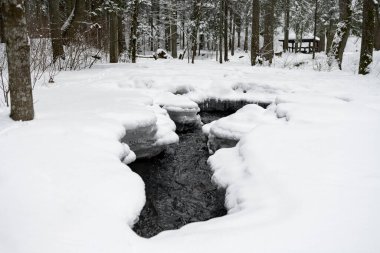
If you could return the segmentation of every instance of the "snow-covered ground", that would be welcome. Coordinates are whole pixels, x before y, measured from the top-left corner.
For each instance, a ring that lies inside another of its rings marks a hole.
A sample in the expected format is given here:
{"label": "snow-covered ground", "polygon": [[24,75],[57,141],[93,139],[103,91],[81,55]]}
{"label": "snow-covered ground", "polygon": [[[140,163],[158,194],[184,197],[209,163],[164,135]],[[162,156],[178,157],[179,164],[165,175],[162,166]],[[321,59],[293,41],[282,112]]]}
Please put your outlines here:
{"label": "snow-covered ground", "polygon": [[[147,59],[135,64],[99,65],[90,70],[62,73],[56,77],[54,85],[39,85],[34,91],[36,115],[35,121],[22,123],[10,121],[6,108],[0,108],[0,252],[14,253],[71,252],[271,252],[379,252],[380,209],[380,81],[376,75],[359,76],[343,71],[320,72],[307,70],[258,67],[252,68],[242,60],[220,65],[213,61],[199,61],[194,65],[176,60],[151,61]],[[236,148],[218,150],[210,159],[215,181],[227,188],[226,205],[230,210],[227,216],[204,222],[190,224],[176,231],[166,231],[151,239],[140,238],[130,229],[144,204],[144,185],[140,178],[121,162],[130,152],[128,147],[119,142],[126,129],[158,122],[160,144],[177,140],[166,114],[157,108],[157,104],[186,108],[194,106],[190,100],[200,102],[207,98],[242,99],[275,103],[268,110],[274,117],[274,121],[253,122],[252,130],[242,136]],[[184,94],[174,97],[166,92]]]}

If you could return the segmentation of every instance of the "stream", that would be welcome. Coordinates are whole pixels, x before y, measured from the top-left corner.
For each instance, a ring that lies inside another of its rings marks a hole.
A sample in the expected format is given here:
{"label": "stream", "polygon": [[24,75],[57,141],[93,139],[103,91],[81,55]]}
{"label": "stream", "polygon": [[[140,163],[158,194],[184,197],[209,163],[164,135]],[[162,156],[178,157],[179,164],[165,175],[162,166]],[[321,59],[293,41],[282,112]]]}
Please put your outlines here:
{"label": "stream", "polygon": [[[225,196],[225,190],[216,186],[211,180],[212,172],[207,163],[209,155],[206,143],[206,138],[202,133],[201,129],[193,129],[185,132],[178,133],[180,138],[179,143],[168,146],[161,154],[153,158],[138,160],[129,165],[133,171],[140,175],[145,183],[146,199],[146,203],[139,217],[139,221],[134,225],[133,230],[142,237],[149,238],[156,235],[162,231],[177,229],[191,222],[204,221],[225,215],[227,212],[224,206]],[[230,114],[221,112],[203,112],[201,114],[202,122],[207,123]]]}

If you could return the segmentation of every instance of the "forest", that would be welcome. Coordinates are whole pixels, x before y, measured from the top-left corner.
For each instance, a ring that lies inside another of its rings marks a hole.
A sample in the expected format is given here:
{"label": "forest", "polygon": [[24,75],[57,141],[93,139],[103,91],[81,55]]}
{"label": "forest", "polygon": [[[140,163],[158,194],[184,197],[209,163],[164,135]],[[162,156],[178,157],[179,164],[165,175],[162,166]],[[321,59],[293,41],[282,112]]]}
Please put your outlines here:
{"label": "forest", "polygon": [[116,253],[135,252],[140,253],[247,252],[367,253],[380,252],[380,217],[380,131],[380,6],[377,0],[66,0],[0,0],[0,253]]}

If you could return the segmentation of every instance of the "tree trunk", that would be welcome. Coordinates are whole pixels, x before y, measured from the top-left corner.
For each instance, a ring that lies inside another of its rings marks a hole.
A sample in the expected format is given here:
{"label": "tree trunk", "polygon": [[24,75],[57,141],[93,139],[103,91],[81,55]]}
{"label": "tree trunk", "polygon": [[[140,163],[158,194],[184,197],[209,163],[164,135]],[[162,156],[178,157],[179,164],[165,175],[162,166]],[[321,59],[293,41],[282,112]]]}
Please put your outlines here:
{"label": "tree trunk", "polygon": [[379,6],[378,2],[375,6],[375,33],[374,44],[374,48],[376,51],[380,50],[380,19],[379,10]]}
{"label": "tree trunk", "polygon": [[220,9],[219,16],[220,18],[218,30],[219,34],[219,61],[221,65],[223,62],[223,29],[224,31],[223,24],[224,26],[223,18],[224,4],[224,0],[220,0]]}
{"label": "tree trunk", "polygon": [[132,63],[136,63],[137,53],[137,38],[138,20],[139,4],[139,0],[134,0],[133,9],[132,19],[131,34],[131,53]]}
{"label": "tree trunk", "polygon": [[363,15],[362,32],[362,36],[360,56],[359,70],[359,74],[365,75],[369,73],[369,66],[372,62],[373,55],[374,39],[374,19],[375,15],[374,10],[373,0],[363,0]]}
{"label": "tree trunk", "polygon": [[49,6],[50,28],[50,35],[52,43],[53,61],[53,62],[57,62],[55,61],[60,58],[64,59],[64,52],[62,39],[61,28],[61,23],[59,11],[59,1],[57,0],[49,0]]}
{"label": "tree trunk", "polygon": [[339,13],[340,11],[339,17],[340,21],[337,28],[333,41],[331,51],[331,56],[332,56],[336,59],[338,63],[339,69],[342,69],[343,55],[346,44],[350,33],[351,25],[352,14],[351,5],[351,0],[339,0]]}
{"label": "tree trunk", "polygon": [[285,23],[284,30],[284,42],[283,51],[286,52],[288,51],[289,37],[289,28],[290,10],[290,0],[286,0],[284,1],[285,9],[285,18],[284,25]]}
{"label": "tree trunk", "polygon": [[235,46],[235,27],[236,25],[234,20],[233,19],[232,26],[231,42],[231,56],[234,56]]}
{"label": "tree trunk", "polygon": [[33,98],[32,91],[30,69],[30,49],[25,16],[25,8],[23,0],[1,0],[1,6],[7,50],[8,70],[11,107],[11,112],[10,116],[13,120],[20,121],[32,120],[34,116]]}
{"label": "tree trunk", "polygon": [[326,43],[325,32],[326,34],[325,30],[320,30],[318,34],[318,36],[320,39],[318,46],[318,52],[322,52],[325,51],[325,41]]}
{"label": "tree trunk", "polygon": [[177,32],[177,2],[176,0],[172,0],[172,18],[170,22],[171,22],[171,53],[173,58],[177,58],[177,39],[178,35]]}
{"label": "tree trunk", "polygon": [[258,0],[252,0],[252,29],[251,48],[251,64],[252,66],[256,64],[256,62],[260,48],[259,47],[260,25],[259,27],[260,15],[260,1]]}
{"label": "tree trunk", "polygon": [[110,59],[110,63],[117,63],[118,61],[119,56],[118,41],[118,18],[116,12],[115,13],[114,11],[109,14],[109,43]]}
{"label": "tree trunk", "polygon": [[329,55],[331,50],[332,44],[334,37],[333,25],[333,21],[334,20],[330,19],[328,28],[326,32],[326,54]]}
{"label": "tree trunk", "polygon": [[71,39],[73,39],[84,34],[85,31],[87,26],[86,13],[86,2],[83,0],[75,0],[75,3],[72,12],[71,12],[69,17],[66,22],[68,21],[68,26],[64,27],[62,34],[63,37],[68,37]]}
{"label": "tree trunk", "polygon": [[228,9],[229,5],[228,0],[224,0],[224,60],[225,62],[228,61]]}
{"label": "tree trunk", "polygon": [[118,21],[118,27],[117,25],[118,33],[118,55],[119,55],[126,51],[127,47],[126,42],[124,28],[123,19],[122,15],[118,15],[117,19]]}
{"label": "tree trunk", "polygon": [[200,23],[200,14],[201,4],[201,0],[196,0],[194,3],[193,16],[192,20],[193,20],[195,24],[192,31],[192,62],[194,65],[195,55],[196,57],[197,43],[198,31]]}
{"label": "tree trunk", "polygon": [[264,38],[263,55],[265,59],[265,60],[269,61],[269,64],[272,64],[273,56],[273,46],[274,26],[274,9],[276,1],[277,0],[268,0],[265,4],[264,29]]}
{"label": "tree trunk", "polygon": [[313,41],[313,52],[312,59],[315,59],[316,44],[317,28],[317,21],[318,5],[318,0],[315,0],[315,4],[314,19],[314,24]]}
{"label": "tree trunk", "polygon": [[2,6],[0,3],[0,43],[4,43],[5,42],[4,31],[3,17],[2,12]]}
{"label": "tree trunk", "polygon": [[235,17],[236,22],[237,38],[237,48],[241,48],[241,16],[239,12],[237,15],[236,13],[236,19]]}
{"label": "tree trunk", "polygon": [[248,50],[248,17],[246,18],[247,20],[245,24],[245,33],[244,40],[244,44],[243,48],[246,53]]}

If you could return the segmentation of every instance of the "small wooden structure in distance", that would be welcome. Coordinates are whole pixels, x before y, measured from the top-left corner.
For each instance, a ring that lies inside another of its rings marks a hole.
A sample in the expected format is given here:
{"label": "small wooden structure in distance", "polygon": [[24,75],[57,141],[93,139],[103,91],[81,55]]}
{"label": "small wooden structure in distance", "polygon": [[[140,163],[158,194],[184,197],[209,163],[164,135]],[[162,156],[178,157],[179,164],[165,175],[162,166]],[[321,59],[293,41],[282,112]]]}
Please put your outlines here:
{"label": "small wooden structure in distance", "polygon": [[[315,39],[315,46],[314,43],[314,39],[312,38],[303,38],[301,43],[298,42],[299,44],[297,48],[298,52],[305,53],[312,53],[315,48],[316,51],[314,52],[319,52],[319,42],[320,40],[317,36]],[[295,52],[296,48],[296,40],[294,39],[288,39],[288,48],[290,52]],[[285,43],[284,39],[280,39],[279,41],[283,43],[283,48],[285,48]],[[304,45],[307,44],[306,46]]]}

